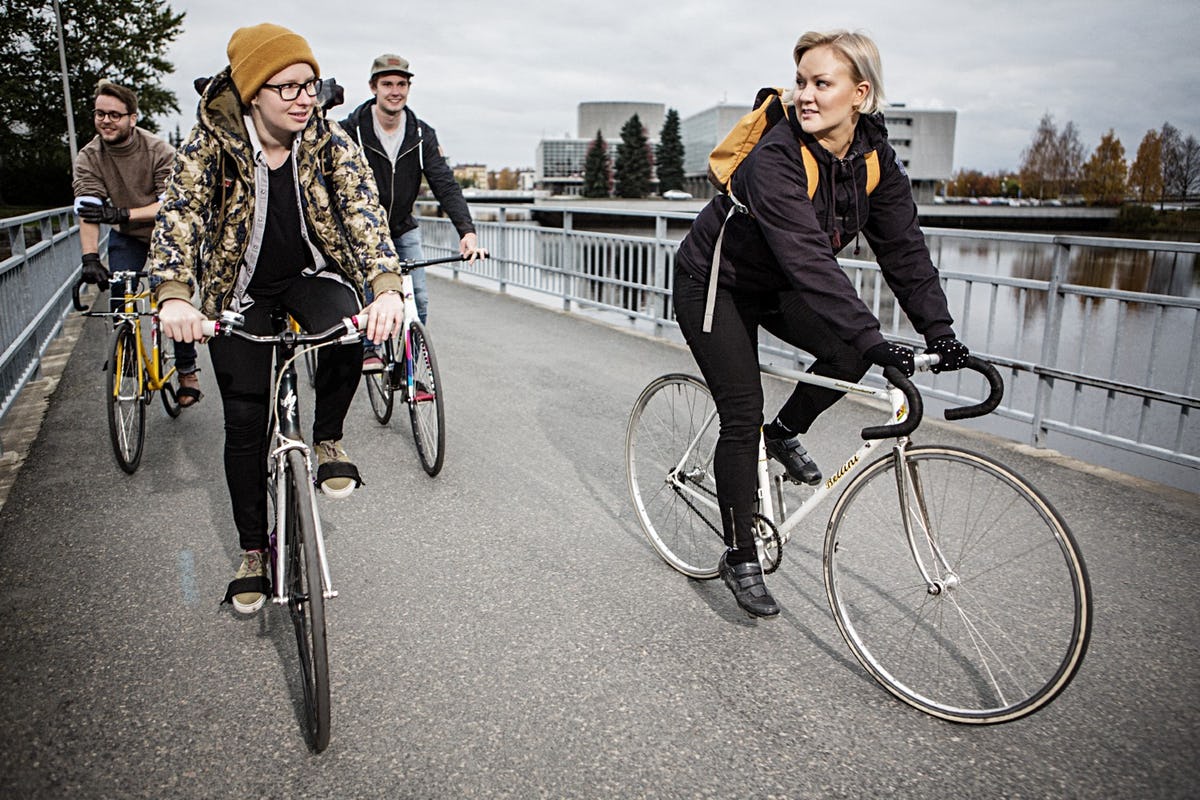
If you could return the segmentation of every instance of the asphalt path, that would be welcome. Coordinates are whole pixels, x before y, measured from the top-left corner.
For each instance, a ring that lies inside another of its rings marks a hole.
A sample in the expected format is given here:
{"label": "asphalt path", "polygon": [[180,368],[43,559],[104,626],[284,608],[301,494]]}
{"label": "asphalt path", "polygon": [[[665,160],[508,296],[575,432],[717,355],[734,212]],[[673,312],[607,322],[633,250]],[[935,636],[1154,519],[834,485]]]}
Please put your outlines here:
{"label": "asphalt path", "polygon": [[[273,607],[246,619],[217,604],[240,559],[221,468],[221,414],[211,371],[202,373],[205,400],[172,422],[153,404],[143,465],[133,477],[118,471],[109,448],[101,392],[107,330],[89,320],[67,366],[41,431],[0,516],[0,798],[784,797],[1195,797],[1200,790],[1199,504],[1194,496],[1079,469],[958,428],[930,424],[920,439],[964,444],[1001,458],[1042,488],[1072,525],[1092,574],[1096,624],[1090,651],[1075,682],[1050,706],[1023,721],[982,728],[944,723],[892,700],[854,661],[830,617],[819,572],[824,518],[797,533],[770,584],[785,611],[777,619],[757,621],[741,613],[721,583],[691,581],[669,569],[645,543],[624,486],[623,437],[628,411],[643,385],[661,372],[696,370],[686,349],[440,278],[432,282],[431,334],[443,373],[449,432],[445,470],[432,480],[420,470],[406,416],[380,427],[360,390],[347,425],[347,446],[368,483],[348,500],[320,500],[337,597],[329,606],[333,739],[324,754],[310,753],[301,730],[293,632],[285,611]],[[819,462],[848,431],[875,421],[867,406],[846,400],[806,440]],[[781,399],[785,386],[769,378],[771,404]]]}

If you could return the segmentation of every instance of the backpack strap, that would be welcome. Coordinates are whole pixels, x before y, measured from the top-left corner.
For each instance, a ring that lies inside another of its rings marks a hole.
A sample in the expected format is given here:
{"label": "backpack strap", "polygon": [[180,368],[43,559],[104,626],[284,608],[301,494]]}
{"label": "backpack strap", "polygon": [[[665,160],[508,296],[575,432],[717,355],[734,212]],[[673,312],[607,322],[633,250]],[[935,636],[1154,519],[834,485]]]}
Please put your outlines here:
{"label": "backpack strap", "polygon": [[864,157],[866,168],[866,194],[870,195],[878,185],[880,178],[880,168],[877,150],[872,150]]}
{"label": "backpack strap", "polygon": [[819,168],[815,157],[807,147],[800,141],[800,148],[806,176],[808,198],[811,200],[814,196],[819,182]]}

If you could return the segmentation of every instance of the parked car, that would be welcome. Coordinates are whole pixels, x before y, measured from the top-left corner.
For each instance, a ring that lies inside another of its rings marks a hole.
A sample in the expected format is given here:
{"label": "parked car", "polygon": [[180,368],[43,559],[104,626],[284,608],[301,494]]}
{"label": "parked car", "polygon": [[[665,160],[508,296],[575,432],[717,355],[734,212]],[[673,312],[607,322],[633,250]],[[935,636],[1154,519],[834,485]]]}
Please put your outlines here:
{"label": "parked car", "polygon": [[672,189],[666,191],[661,194],[661,197],[668,200],[688,200],[693,199],[693,195],[685,191]]}

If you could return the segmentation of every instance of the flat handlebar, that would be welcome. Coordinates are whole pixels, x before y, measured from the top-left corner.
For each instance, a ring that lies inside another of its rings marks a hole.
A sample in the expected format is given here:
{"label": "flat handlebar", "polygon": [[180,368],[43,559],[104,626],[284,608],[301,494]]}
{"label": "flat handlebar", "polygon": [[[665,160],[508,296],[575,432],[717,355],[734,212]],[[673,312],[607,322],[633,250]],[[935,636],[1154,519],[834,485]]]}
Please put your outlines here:
{"label": "flat handlebar", "polygon": [[[441,264],[448,263],[466,261],[471,257],[460,254],[455,255],[422,260],[409,260],[400,262],[400,270],[402,274],[406,274],[415,269]],[[487,251],[483,250],[475,254],[476,258],[483,259],[488,257]]]}
{"label": "flat handlebar", "polygon": [[[919,425],[923,416],[923,401],[920,393],[908,377],[895,367],[886,367],[883,374],[891,384],[904,393],[908,406],[908,414],[904,421],[896,424],[866,427],[860,432],[863,440],[901,437],[910,435]],[[1004,391],[1003,382],[997,370],[988,362],[970,355],[964,368],[983,374],[989,385],[989,395],[978,404],[946,409],[944,413],[945,418],[952,421],[978,417],[988,414],[996,408],[1002,400]],[[938,362],[938,355],[926,353],[916,356],[917,371],[926,371]]]}

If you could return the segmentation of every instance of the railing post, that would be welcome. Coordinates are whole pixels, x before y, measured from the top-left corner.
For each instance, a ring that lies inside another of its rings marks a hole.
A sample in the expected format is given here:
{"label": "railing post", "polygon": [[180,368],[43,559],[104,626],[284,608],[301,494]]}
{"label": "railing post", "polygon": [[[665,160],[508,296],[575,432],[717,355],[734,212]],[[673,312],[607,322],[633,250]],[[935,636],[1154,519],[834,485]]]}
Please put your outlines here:
{"label": "railing post", "polygon": [[499,235],[497,238],[497,251],[496,256],[501,268],[504,272],[505,279],[508,275],[508,255],[511,249],[507,240],[510,234],[507,224],[507,219],[506,208],[500,205],[497,215],[497,220],[499,227]]}
{"label": "railing post", "polygon": [[571,308],[571,289],[573,285],[577,267],[576,260],[576,254],[571,235],[573,231],[573,213],[564,209],[562,221],[562,249],[563,269],[562,302],[563,310],[569,312]]}
{"label": "railing post", "polygon": [[[1061,288],[1071,262],[1071,246],[1061,242],[1055,237],[1055,256],[1047,292],[1047,300],[1040,361],[1041,366],[1052,369],[1057,367],[1057,355],[1062,328],[1063,302]],[[1037,375],[1037,384],[1034,403],[1032,426],[1033,444],[1038,447],[1046,447],[1047,429],[1042,425],[1052,399],[1054,378],[1044,375]]]}
{"label": "railing post", "polygon": [[[665,292],[667,284],[667,263],[666,242],[668,225],[665,217],[658,215],[655,220],[655,236],[654,273],[651,285],[654,289],[662,288]],[[654,331],[656,336],[661,336],[663,332],[663,324],[666,308],[664,302],[662,314],[658,312],[657,297],[661,296],[665,301],[666,295],[659,295],[651,290],[650,295],[649,306],[654,312]],[[643,303],[643,308],[647,307],[647,303]]]}

